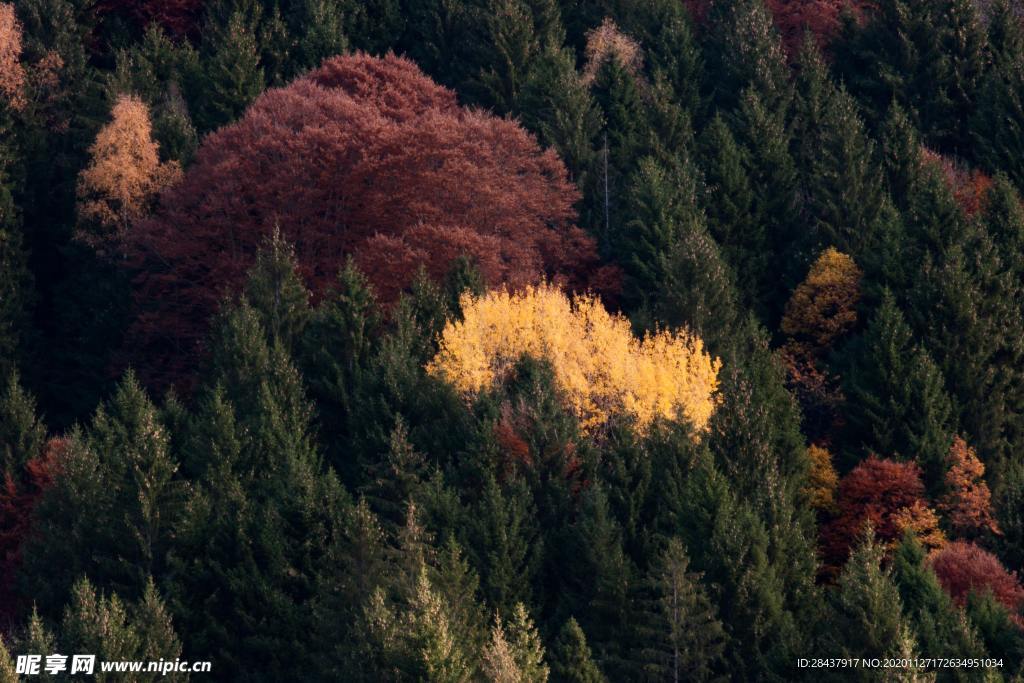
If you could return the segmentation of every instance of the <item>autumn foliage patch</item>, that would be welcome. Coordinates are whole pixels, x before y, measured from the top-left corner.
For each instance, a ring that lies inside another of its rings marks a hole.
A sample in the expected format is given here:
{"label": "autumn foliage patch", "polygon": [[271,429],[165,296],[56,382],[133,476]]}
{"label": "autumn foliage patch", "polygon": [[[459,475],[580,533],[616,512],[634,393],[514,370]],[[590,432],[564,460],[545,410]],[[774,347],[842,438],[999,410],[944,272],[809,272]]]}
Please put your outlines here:
{"label": "autumn foliage patch", "polygon": [[138,320],[132,345],[163,357],[170,369],[195,352],[205,323],[224,296],[237,290],[263,238],[277,227],[295,249],[303,276],[315,294],[332,282],[346,256],[352,255],[385,303],[393,302],[422,265],[433,277],[442,277],[456,258],[466,254],[474,260],[486,284],[519,287],[545,278],[581,287],[600,275],[594,241],[574,224],[577,193],[556,153],[544,150],[516,122],[458,106],[454,93],[433,83],[411,61],[391,55],[383,58],[357,54],[333,59],[287,87],[265,92],[238,122],[210,134],[181,183],[164,196],[156,216],[139,224],[131,241],[141,274],[137,283]]}

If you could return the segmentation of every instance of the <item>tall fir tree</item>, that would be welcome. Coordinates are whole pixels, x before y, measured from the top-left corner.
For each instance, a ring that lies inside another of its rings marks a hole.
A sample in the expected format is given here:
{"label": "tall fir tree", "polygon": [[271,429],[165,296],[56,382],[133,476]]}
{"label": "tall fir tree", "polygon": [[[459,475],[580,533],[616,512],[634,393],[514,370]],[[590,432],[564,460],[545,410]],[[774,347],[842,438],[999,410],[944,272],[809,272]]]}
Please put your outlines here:
{"label": "tall fir tree", "polygon": [[848,427],[843,463],[845,470],[870,453],[915,460],[922,465],[929,488],[934,491],[940,486],[945,469],[946,458],[956,425],[951,400],[945,389],[944,377],[926,350],[914,341],[914,335],[890,292],[884,292],[882,301],[861,338],[851,343],[844,353],[847,359],[842,370],[843,386],[847,401],[845,413]]}
{"label": "tall fir tree", "polygon": [[250,10],[236,9],[228,13],[222,10],[219,18],[214,12],[203,35],[205,43],[201,53],[204,58],[200,104],[196,111],[196,122],[200,132],[205,133],[235,120],[263,90],[265,85],[265,75],[261,65],[257,33],[260,15],[259,6]]}
{"label": "tall fir tree", "polygon": [[594,661],[584,633],[575,619],[570,617],[562,627],[551,649],[549,657],[552,683],[605,683],[606,679]]}
{"label": "tall fir tree", "polygon": [[975,159],[990,172],[1004,171],[1020,189],[1024,185],[1024,128],[1024,33],[1015,9],[1009,0],[996,0],[992,6],[989,26],[988,45],[991,63],[981,82],[976,108],[970,119],[971,145],[969,149]]}
{"label": "tall fir tree", "polygon": [[646,580],[651,594],[643,620],[644,644],[639,654],[645,674],[652,680],[669,681],[706,681],[714,679],[722,664],[725,645],[725,632],[703,586],[700,575],[689,571],[689,559],[681,540],[671,539]]}

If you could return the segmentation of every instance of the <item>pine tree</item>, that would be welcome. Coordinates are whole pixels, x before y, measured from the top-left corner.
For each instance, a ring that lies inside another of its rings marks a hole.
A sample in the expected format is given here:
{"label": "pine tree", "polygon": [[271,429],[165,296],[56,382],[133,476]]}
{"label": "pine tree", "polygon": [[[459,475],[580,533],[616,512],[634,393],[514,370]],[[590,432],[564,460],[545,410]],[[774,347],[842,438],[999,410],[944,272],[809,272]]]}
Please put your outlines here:
{"label": "pine tree", "polygon": [[176,474],[178,465],[170,451],[169,438],[156,409],[130,372],[121,382],[113,397],[98,409],[86,433],[72,433],[61,475],[44,495],[36,509],[40,531],[25,545],[23,573],[26,586],[37,586],[40,607],[53,614],[62,595],[81,574],[88,574],[101,588],[114,590],[132,600],[143,594],[147,577],[161,573],[182,503],[183,486]]}
{"label": "pine tree", "polygon": [[259,316],[261,325],[268,335],[268,344],[280,344],[284,349],[292,350],[301,336],[310,314],[309,309],[309,293],[299,275],[293,247],[286,242],[279,230],[275,230],[262,246],[250,271],[245,293],[247,299]]}
{"label": "pine tree", "polygon": [[544,661],[544,649],[541,644],[539,636],[523,604],[518,602],[512,610],[512,617],[504,623],[500,615],[496,615],[490,642],[483,650],[483,667],[488,680],[498,683],[546,683],[550,672]]}
{"label": "pine tree", "polygon": [[551,679],[552,683],[605,683],[606,679],[594,662],[584,634],[577,621],[570,616],[561,629],[550,653]]}
{"label": "pine tree", "polygon": [[265,77],[260,63],[257,39],[258,16],[249,16],[239,8],[222,18],[212,17],[204,35],[205,43],[203,52],[205,56],[202,80],[202,107],[196,112],[196,120],[199,130],[204,133],[234,121],[264,89]]}
{"label": "pine tree", "polygon": [[523,92],[545,54],[559,48],[565,39],[556,0],[484,0],[479,7],[479,37],[474,61],[480,65],[480,72],[468,86],[469,92],[479,92],[479,100],[501,114],[508,114],[519,110]]}
{"label": "pine tree", "polygon": [[710,233],[721,247],[723,257],[735,275],[741,303],[749,308],[762,301],[766,295],[763,290],[769,264],[769,249],[764,225],[756,211],[752,181],[748,173],[749,154],[745,148],[739,145],[724,118],[716,115],[704,132],[702,162],[707,190],[703,201]]}
{"label": "pine tree", "polygon": [[756,92],[768,111],[778,112],[788,98],[788,72],[780,35],[773,24],[771,15],[762,0],[740,0],[736,2],[717,2],[713,4],[706,19],[707,24],[705,52],[707,61],[706,81],[714,102],[719,108],[728,111],[740,106],[740,95],[749,90]]}
{"label": "pine tree", "polygon": [[[986,657],[984,646],[964,613],[957,607],[943,590],[935,574],[927,564],[925,550],[913,533],[908,531],[892,558],[892,570],[893,580],[898,589],[905,617],[913,627],[915,639],[922,651],[937,650],[955,650],[968,653],[972,657]],[[970,676],[960,675],[952,680],[970,680]]]}
{"label": "pine tree", "polygon": [[721,665],[725,646],[725,632],[701,582],[701,575],[689,571],[689,560],[684,546],[678,537],[670,540],[648,579],[653,595],[644,626],[644,645],[640,655],[644,663],[644,671],[653,680],[678,682],[682,680],[703,681],[712,679]]}
{"label": "pine tree", "polygon": [[19,677],[16,671],[15,665],[9,651],[5,645],[2,638],[0,638],[0,683],[18,683]]}
{"label": "pine tree", "polygon": [[847,350],[848,363],[843,371],[844,391],[848,400],[845,413],[849,428],[844,463],[850,467],[868,452],[917,460],[924,467],[926,480],[931,491],[941,484],[946,459],[956,422],[942,374],[926,350],[914,342],[914,336],[892,295],[886,292],[878,309],[869,323],[862,338]]}
{"label": "pine tree", "polygon": [[996,599],[990,591],[980,593],[974,592],[967,599],[966,610],[972,624],[976,626],[980,637],[984,641],[985,647],[991,657],[1004,659],[1004,665],[1008,662],[1017,662],[1016,666],[1011,663],[1007,671],[1012,675],[1020,675],[1022,667],[1019,663],[1024,653],[1024,637],[1009,610]]}
{"label": "pine tree", "polygon": [[539,568],[539,563],[544,554],[543,537],[536,524],[535,510],[530,492],[522,481],[511,482],[502,488],[492,476],[485,481],[479,507],[473,516],[473,542],[470,548],[483,579],[481,594],[488,604],[504,610],[517,603],[532,604],[532,581]]}
{"label": "pine tree", "polygon": [[803,210],[819,244],[833,246],[857,259],[859,255],[876,248],[880,221],[884,220],[883,210],[884,188],[874,147],[851,97],[831,80],[823,57],[813,39],[807,33],[800,56],[800,68],[797,80],[793,127],[794,156],[800,173],[805,199]]}
{"label": "pine tree", "polygon": [[396,418],[388,449],[380,460],[367,465],[367,485],[363,492],[372,509],[387,531],[393,531],[401,527],[405,520],[405,508],[410,500],[415,500],[426,476],[426,465],[424,455],[416,450],[408,441],[408,428],[400,414]]}
{"label": "pine tree", "polygon": [[905,108],[929,141],[951,151],[967,149],[965,125],[977,95],[978,81],[982,74],[984,38],[974,3],[964,0],[943,0],[937,3],[918,0],[886,0],[880,2],[873,18],[860,28],[854,20],[848,21],[836,49],[839,70],[847,84],[868,111],[870,120],[881,120],[883,112],[895,101]]}
{"label": "pine tree", "polygon": [[[908,645],[912,657],[917,648],[910,627],[902,613],[902,601],[889,569],[882,569],[883,548],[874,542],[873,535],[869,533],[854,552],[845,566],[831,597],[830,631],[828,635],[829,646],[849,657],[899,657],[908,654],[900,651],[903,645]],[[864,670],[857,670],[857,680],[873,680],[871,674]]]}
{"label": "pine tree", "polygon": [[11,132],[6,124],[6,105],[0,102],[0,132],[5,138],[0,144],[0,377],[7,378],[27,350],[28,315],[32,301],[32,282],[28,267],[22,228],[22,220],[14,201],[10,166],[12,162],[13,151],[6,139]]}
{"label": "pine tree", "polygon": [[[289,53],[289,71],[296,75],[308,69],[317,68],[325,59],[346,53],[348,46],[347,32],[349,28],[346,24],[355,13],[343,2],[336,0],[301,0],[297,2],[290,2],[291,9],[287,17],[291,35],[295,37],[295,46]],[[369,37],[364,34],[359,37],[364,40]]]}
{"label": "pine tree", "polygon": [[1024,32],[1015,11],[1008,0],[996,0],[992,6],[988,40],[991,64],[981,83],[976,108],[970,119],[971,149],[976,159],[991,172],[1004,171],[1019,188],[1024,186],[1024,166],[1020,161],[1024,156],[1024,98]]}
{"label": "pine tree", "polygon": [[46,436],[46,429],[37,415],[35,400],[21,386],[19,375],[13,370],[4,379],[3,388],[0,392],[0,448],[0,474],[19,480],[24,466],[29,460],[41,454]]}

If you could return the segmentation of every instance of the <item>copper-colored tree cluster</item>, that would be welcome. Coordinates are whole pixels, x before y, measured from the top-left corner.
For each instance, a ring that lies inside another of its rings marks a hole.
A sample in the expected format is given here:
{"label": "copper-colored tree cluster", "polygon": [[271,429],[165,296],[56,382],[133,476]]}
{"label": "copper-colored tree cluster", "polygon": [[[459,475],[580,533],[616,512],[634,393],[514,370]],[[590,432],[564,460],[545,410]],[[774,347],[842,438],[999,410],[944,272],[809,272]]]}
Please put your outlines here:
{"label": "copper-colored tree cluster", "polygon": [[[141,349],[154,340],[193,354],[206,321],[224,295],[235,290],[254,259],[259,242],[277,226],[294,247],[303,276],[316,294],[332,281],[347,255],[353,256],[384,302],[393,302],[422,264],[432,276],[441,277],[459,255],[471,256],[489,286],[504,282],[516,287],[548,278],[581,287],[595,271],[596,249],[593,240],[574,224],[577,193],[556,153],[545,150],[515,122],[458,106],[454,93],[435,84],[410,61],[392,55],[382,58],[356,54],[333,59],[285,88],[268,91],[255,102],[241,120],[207,137],[183,181],[164,196],[157,214],[134,230],[133,249],[145,273],[138,281],[137,298],[141,313],[134,334]],[[147,359],[160,351],[149,347]]]}
{"label": "copper-colored tree cluster", "polygon": [[0,104],[6,104],[15,109],[21,108],[24,103],[25,72],[20,60],[22,48],[22,38],[21,27],[17,19],[13,4],[0,3]]}
{"label": "copper-colored tree cluster", "polygon": [[871,456],[859,464],[840,481],[836,505],[839,512],[822,530],[822,541],[827,563],[835,568],[842,565],[851,549],[863,532],[865,524],[870,523],[880,541],[889,545],[898,543],[907,529],[913,530],[927,547],[940,547],[945,541],[937,526],[938,518],[927,504],[919,466],[913,463],[892,461]]}
{"label": "copper-colored tree cluster", "polygon": [[994,597],[1014,614],[1024,607],[1024,590],[1017,575],[1004,567],[997,557],[972,543],[961,541],[955,541],[930,556],[930,563],[943,587],[958,604],[964,604],[970,593],[991,590]]}

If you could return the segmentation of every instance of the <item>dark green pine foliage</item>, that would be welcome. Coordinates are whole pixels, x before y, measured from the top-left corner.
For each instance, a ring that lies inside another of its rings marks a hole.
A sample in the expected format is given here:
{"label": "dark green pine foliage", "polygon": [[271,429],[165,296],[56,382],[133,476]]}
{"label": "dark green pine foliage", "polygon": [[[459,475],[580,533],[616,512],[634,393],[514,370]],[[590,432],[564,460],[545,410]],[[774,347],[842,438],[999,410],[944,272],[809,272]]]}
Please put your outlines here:
{"label": "dark green pine foliage", "polygon": [[634,617],[631,595],[636,569],[624,551],[622,529],[611,512],[606,492],[598,485],[583,493],[577,520],[569,527],[560,544],[552,548],[557,553],[561,576],[558,589],[559,614],[579,615],[580,625],[587,634],[598,665],[611,678],[617,680],[626,676],[630,667],[629,652],[634,635],[629,627]]}
{"label": "dark green pine foliage", "polygon": [[555,149],[565,164],[573,181],[580,187],[592,192],[597,187],[595,178],[598,171],[597,158],[604,118],[587,85],[576,70],[576,58],[570,49],[547,49],[536,64],[519,100],[519,115],[525,127],[536,134],[542,143]]}
{"label": "dark green pine foliage", "polygon": [[806,237],[816,253],[826,246],[833,246],[860,262],[863,255],[877,248],[881,221],[885,220],[885,190],[874,144],[867,133],[852,98],[831,80],[826,62],[809,33],[805,38],[800,55],[793,115],[793,155],[799,170],[804,199],[802,209],[810,231]]}
{"label": "dark green pine foliage", "polygon": [[1018,191],[1007,175],[1000,173],[994,177],[992,186],[987,190],[982,215],[982,220],[986,230],[996,247],[1006,270],[1018,281],[1024,277],[1024,204]]}
{"label": "dark green pine foliage", "polygon": [[956,216],[952,225],[936,226],[953,232],[939,248],[940,253],[934,257],[928,254],[909,296],[908,320],[934,354],[954,401],[961,427],[984,461],[995,463],[1011,458],[1024,433],[1021,417],[1024,412],[1024,377],[1021,372],[1021,359],[1024,352],[1024,320],[1020,306],[1021,285],[1016,275],[1003,262],[1002,255],[980,221]]}
{"label": "dark green pine foliage", "polygon": [[653,82],[664,81],[670,88],[672,101],[694,119],[704,111],[701,90],[704,62],[691,19],[683,4],[672,0],[641,0],[637,2],[617,3],[625,6],[617,13],[625,31],[636,39],[643,48],[646,60],[646,68]]}
{"label": "dark green pine foliage", "polygon": [[799,175],[790,147],[791,134],[786,125],[787,98],[774,101],[778,96],[775,92],[749,88],[741,94],[739,107],[732,117],[732,129],[738,143],[746,149],[747,175],[753,197],[754,219],[763,225],[769,253],[767,269],[757,287],[760,298],[754,302],[754,309],[771,326],[779,319],[790,293],[804,276],[807,266],[796,250],[800,244]]}
{"label": "dark green pine foliage", "polygon": [[[97,659],[110,660],[134,659],[174,661],[182,656],[182,646],[171,620],[152,580],[148,581],[139,602],[125,604],[117,594],[104,595],[103,590],[99,591],[84,577],[72,589],[70,603],[65,609],[56,640],[60,652],[79,653],[96,653]],[[187,676],[181,673],[139,675],[137,680],[147,682],[160,680],[185,681]]]}
{"label": "dark green pine foliage", "polygon": [[[885,550],[873,540],[873,533],[868,533],[851,555],[830,595],[830,611],[825,645],[832,651],[847,657],[916,657],[918,650],[909,620],[903,616],[903,607],[899,590],[893,578],[891,569],[881,567]],[[868,669],[851,670],[851,680],[877,680]]]}
{"label": "dark green pine foliage", "polygon": [[871,120],[880,120],[893,101],[905,107],[928,141],[945,151],[966,151],[969,144],[966,128],[967,120],[973,108],[984,66],[984,36],[974,3],[969,0],[882,0],[870,20],[862,26],[849,18],[835,47],[837,68],[850,89],[866,109]]}
{"label": "dark green pine foliage", "polygon": [[1024,670],[1024,636],[1009,610],[993,596],[989,590],[983,593],[973,592],[967,598],[966,611],[971,621],[975,626],[991,657],[1003,660],[1006,672],[1009,676],[1020,675]]}
{"label": "dark green pine foliage", "polygon": [[313,0],[314,4],[322,3],[339,7],[344,19],[343,29],[353,49],[366,51],[375,55],[382,55],[396,46],[406,29],[410,9],[406,4],[420,4],[417,2],[409,3],[403,0]]}
{"label": "dark green pine foliage", "polygon": [[845,470],[870,453],[889,458],[913,459],[922,465],[929,490],[936,492],[942,483],[947,456],[956,426],[952,403],[945,389],[943,375],[926,350],[918,343],[892,295],[887,291],[862,336],[845,349],[842,365],[843,389],[847,399],[845,414],[848,426],[842,463]]}
{"label": "dark green pine foliage", "polygon": [[396,419],[387,450],[381,459],[368,465],[363,495],[387,533],[393,534],[406,522],[406,508],[410,500],[415,500],[426,474],[425,457],[409,443],[407,426],[399,414]]}
{"label": "dark green pine foliage", "polygon": [[122,381],[113,397],[98,409],[87,431],[72,433],[62,474],[39,502],[40,533],[33,536],[24,549],[23,581],[44,611],[53,614],[74,580],[85,573],[103,589],[113,590],[131,600],[142,596],[148,576],[161,576],[184,501],[184,485],[177,475],[178,465],[169,450],[169,436],[157,410],[130,372]]}
{"label": "dark green pine foliage", "polygon": [[8,141],[12,131],[6,120],[7,116],[6,106],[0,102],[0,134],[4,138],[0,145],[0,378],[6,379],[14,371],[19,359],[27,350],[25,339],[31,312],[32,294],[32,281],[23,237],[21,217],[14,201],[14,188],[10,170],[14,161],[14,148]]}
{"label": "dark green pine foliage", "polygon": [[[351,4],[335,0],[301,0],[291,3],[286,18],[287,25],[294,42],[294,48],[289,52],[290,70],[296,74],[318,67],[324,59],[344,54],[349,47],[347,36],[350,29],[355,27],[348,24],[358,24],[354,11],[359,5],[345,6]],[[373,42],[368,27],[363,27],[363,33],[351,33],[362,37],[367,41],[360,46],[369,48],[369,43]]]}
{"label": "dark green pine foliage", "polygon": [[629,178],[637,162],[648,150],[651,139],[647,108],[642,95],[639,79],[613,55],[600,65],[590,89],[604,117],[605,128],[597,142],[596,172],[590,175],[592,186],[584,188],[585,203],[581,216],[582,223],[598,238],[599,245],[606,254],[612,252],[614,235],[628,218],[627,207]]}
{"label": "dark green pine foliage", "polygon": [[998,540],[999,555],[1005,562],[1007,566],[1020,566],[1024,560],[1024,463],[1012,461],[988,466],[991,474],[989,479],[992,484],[993,508],[1002,534]]}
{"label": "dark green pine foliage", "polygon": [[515,603],[534,604],[533,584],[538,574],[544,554],[544,538],[536,522],[536,512],[529,489],[521,479],[501,485],[491,476],[484,483],[481,499],[471,511],[470,532],[470,554],[482,578],[480,593],[486,603],[502,610],[510,609]]}
{"label": "dark green pine foliage", "polygon": [[473,61],[480,69],[463,88],[475,100],[501,114],[510,114],[520,110],[524,93],[544,58],[559,50],[564,41],[564,33],[556,0],[479,0],[471,4],[478,18],[476,22],[478,35],[473,48]]}
{"label": "dark green pine foliage", "polygon": [[554,683],[605,683],[606,679],[594,661],[584,633],[575,619],[570,617],[562,627],[547,654],[546,659],[550,667],[550,680]]}
{"label": "dark green pine foliage", "polygon": [[371,365],[382,323],[373,292],[369,284],[349,258],[338,274],[338,280],[325,294],[320,304],[313,311],[302,338],[300,360],[311,394],[318,408],[319,429],[327,460],[346,482],[355,483],[360,477],[359,464],[351,451],[350,436],[356,432],[357,403],[362,399],[362,390],[371,380],[373,369]]}
{"label": "dark green pine foliage", "polygon": [[[725,353],[720,377],[722,402],[713,416],[709,426],[708,444],[718,470],[725,476],[734,493],[758,520],[765,533],[765,562],[779,582],[778,599],[786,612],[786,618],[802,629],[813,629],[819,596],[814,581],[818,569],[815,549],[814,517],[803,497],[809,471],[809,462],[801,433],[799,407],[784,386],[784,371],[769,347],[764,331],[748,320],[747,326],[736,331],[736,349]],[[811,638],[811,631],[805,630],[804,637]]]}
{"label": "dark green pine foliage", "polygon": [[196,124],[201,133],[205,133],[237,119],[265,87],[265,76],[260,60],[258,33],[260,11],[256,6],[248,11],[241,9],[211,14],[203,33],[204,41],[200,54],[203,59],[203,70],[199,101],[201,105],[196,110]]}
{"label": "dark green pine foliage", "polygon": [[714,105],[727,112],[739,107],[743,93],[750,89],[758,93],[766,108],[772,111],[782,109],[789,98],[789,74],[780,36],[773,23],[772,16],[762,0],[737,0],[733,2],[715,2],[709,10],[706,20],[704,52],[707,66],[705,86]]}
{"label": "dark green pine foliage", "polygon": [[25,464],[31,459],[41,454],[46,436],[46,429],[37,415],[35,399],[22,388],[18,373],[13,370],[2,381],[0,388],[0,476],[10,475],[15,481],[19,480]]}
{"label": "dark green pine foliage", "polygon": [[638,657],[649,680],[668,681],[699,681],[720,680],[716,674],[721,671],[726,637],[722,624],[718,621],[715,607],[710,601],[699,574],[689,571],[689,559],[684,546],[678,538],[673,538],[655,563],[645,582],[648,593],[642,620],[643,642]]}
{"label": "dark green pine foliage", "polygon": [[267,333],[269,345],[278,344],[290,352],[294,349],[310,317],[309,294],[298,273],[298,267],[293,248],[282,236],[279,230],[275,229],[271,236],[264,241],[250,270],[245,290],[245,298],[258,315],[260,324]]}
{"label": "dark green pine foliage", "polygon": [[807,646],[808,635],[801,633],[800,628],[811,628],[811,623],[797,624],[795,615],[786,605],[787,589],[779,568],[771,559],[771,541],[764,523],[751,506],[736,495],[729,480],[720,473],[710,458],[704,457],[695,463],[681,486],[674,526],[681,535],[690,554],[694,569],[709,577],[709,592],[728,637],[723,668],[739,680],[793,680],[796,652]]}
{"label": "dark green pine foliage", "polygon": [[1024,187],[1024,86],[1024,34],[1019,17],[1008,0],[997,0],[993,3],[989,28],[988,45],[991,64],[981,83],[976,108],[970,120],[971,145],[970,151],[980,164],[992,173],[1004,171],[1018,187]]}
{"label": "dark green pine foliage", "polygon": [[766,281],[770,257],[765,227],[756,211],[754,190],[748,172],[749,154],[745,148],[739,145],[724,118],[716,116],[701,135],[701,162],[705,177],[705,195],[702,200],[710,233],[721,247],[723,258],[734,273],[741,303],[749,308],[766,297],[762,289]]}
{"label": "dark green pine foliage", "polygon": [[[967,653],[965,657],[983,658],[988,656],[981,641],[963,610],[956,606],[942,588],[935,574],[928,565],[924,548],[912,533],[908,532],[892,558],[892,575],[899,592],[904,615],[913,630],[921,651],[955,651]],[[956,670],[946,673],[944,680],[969,681],[974,679],[968,672]]]}

